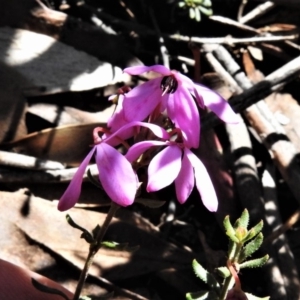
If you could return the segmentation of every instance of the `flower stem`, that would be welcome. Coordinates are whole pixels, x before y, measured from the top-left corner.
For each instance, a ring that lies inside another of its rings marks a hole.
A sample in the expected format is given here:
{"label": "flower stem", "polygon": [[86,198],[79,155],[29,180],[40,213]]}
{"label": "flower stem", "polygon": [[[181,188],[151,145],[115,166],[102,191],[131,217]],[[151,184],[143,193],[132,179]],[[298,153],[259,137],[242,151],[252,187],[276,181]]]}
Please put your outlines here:
{"label": "flower stem", "polygon": [[221,294],[219,300],[224,300],[226,297],[228,291],[231,287],[234,281],[232,276],[231,275],[225,279],[222,289]]}
{"label": "flower stem", "polygon": [[113,202],[112,201],[109,211],[106,216],[106,218],[102,226],[95,239],[95,243],[90,245],[90,247],[88,255],[86,259],[84,267],[80,275],[80,277],[74,295],[73,300],[78,300],[80,296],[82,289],[88,275],[88,272],[91,265],[94,257],[101,247],[101,243],[106,232],[115,214],[119,207],[120,206]]}

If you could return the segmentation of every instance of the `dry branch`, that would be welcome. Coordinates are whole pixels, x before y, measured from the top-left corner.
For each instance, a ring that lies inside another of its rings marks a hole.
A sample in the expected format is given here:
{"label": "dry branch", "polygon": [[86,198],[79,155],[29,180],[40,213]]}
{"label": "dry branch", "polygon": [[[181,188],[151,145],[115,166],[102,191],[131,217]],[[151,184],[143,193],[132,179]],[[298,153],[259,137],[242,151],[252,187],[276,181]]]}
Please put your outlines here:
{"label": "dry branch", "polygon": [[266,37],[258,36],[246,38],[236,38],[229,36],[225,37],[213,38],[206,38],[194,37],[184,36],[176,34],[175,34],[173,35],[168,36],[169,38],[177,41],[190,42],[201,44],[222,44],[231,46],[233,45],[240,44],[259,43],[274,42],[290,40],[294,40],[298,38],[298,35],[275,36],[264,36]]}
{"label": "dry branch", "polygon": [[65,169],[64,165],[58,162],[48,160],[44,160],[34,157],[21,154],[3,151],[0,151],[0,165],[12,167],[18,167],[24,169],[45,170],[54,170]]}
{"label": "dry branch", "polygon": [[[36,171],[32,170],[27,170],[13,169],[4,167],[0,167],[0,182],[5,183],[50,183],[67,182],[71,180],[74,176],[78,168],[74,168],[59,170]],[[98,172],[96,165],[90,165],[89,168],[93,176],[97,176]],[[86,179],[87,175],[85,174],[83,178]]]}
{"label": "dry branch", "polygon": [[[286,84],[299,76],[300,72],[300,56],[299,56],[267,76],[264,80],[245,90],[242,94],[232,97],[229,102],[236,112],[242,112],[248,107],[264,98],[268,96],[272,93],[278,90]],[[213,127],[220,123],[220,121],[212,112],[202,119],[204,129]]]}
{"label": "dry branch", "polygon": [[[244,113],[252,126],[259,135],[268,149],[273,155],[274,162],[279,168],[283,177],[298,200],[299,202],[300,171],[299,166],[294,162],[296,151],[294,145],[290,142],[285,134],[283,129],[271,112],[264,101],[262,100],[245,109]],[[272,267],[276,267],[282,274],[283,281],[288,288],[284,292],[285,286],[281,284],[275,294],[279,294],[282,300],[285,294],[287,298],[299,298],[299,288],[300,284],[298,278],[294,260],[284,236],[279,243],[278,240],[275,245],[278,251],[273,253],[276,258],[272,263]],[[245,74],[240,70],[240,66],[236,63],[227,50],[221,46],[217,46],[213,52],[237,83],[244,90],[251,88],[252,84]],[[241,175],[248,175],[251,185],[251,189],[258,188],[256,194],[259,194],[259,187],[255,186],[259,183],[255,180],[255,173],[251,172],[247,174],[242,172]],[[268,230],[272,231],[281,224],[278,217],[277,222],[269,223]],[[279,216],[279,209],[273,201],[272,215]],[[272,135],[279,136],[285,140],[274,140],[271,144],[267,141]],[[253,163],[248,159],[244,161],[237,160],[237,163],[243,163],[247,166],[253,168]],[[298,173],[298,177],[291,178],[290,173]],[[280,251],[284,251],[285,263],[282,262],[283,257]],[[241,180],[239,172],[236,177]],[[244,191],[245,196],[250,193]],[[272,78],[277,78],[274,74]],[[230,139],[235,143],[235,139]],[[271,213],[267,211],[267,216]],[[243,188],[243,185],[237,188]],[[284,240],[285,244],[281,245]],[[290,266],[287,269],[286,265]]]}
{"label": "dry branch", "polygon": [[[259,222],[263,217],[264,210],[263,209],[263,202],[259,178],[257,171],[255,159],[252,153],[252,146],[248,130],[242,118],[240,118],[240,124],[225,124],[231,147],[234,170],[235,185],[242,207],[247,208],[254,222]],[[213,53],[210,52],[211,47],[204,44],[203,48],[206,53],[206,57],[209,62],[217,74],[219,74],[228,84],[233,91],[238,94],[242,93],[242,89],[232,76],[222,65],[216,58]]]}
{"label": "dry branch", "polygon": [[275,6],[274,2],[270,1],[266,1],[265,3],[259,5],[254,9],[250,12],[239,19],[239,22],[243,24],[248,22],[264,14],[274,7]]}

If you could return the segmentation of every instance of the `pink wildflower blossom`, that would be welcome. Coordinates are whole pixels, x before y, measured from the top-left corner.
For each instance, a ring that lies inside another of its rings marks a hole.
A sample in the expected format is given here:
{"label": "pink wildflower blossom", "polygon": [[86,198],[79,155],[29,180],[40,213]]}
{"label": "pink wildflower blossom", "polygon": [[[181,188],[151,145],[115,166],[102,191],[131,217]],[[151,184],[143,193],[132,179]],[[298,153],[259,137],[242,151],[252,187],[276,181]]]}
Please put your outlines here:
{"label": "pink wildflower blossom", "polygon": [[63,196],[59,199],[58,208],[61,211],[69,209],[75,205],[79,198],[81,192],[82,180],[86,169],[94,154],[99,172],[99,179],[104,189],[112,201],[122,206],[126,206],[131,205],[134,201],[138,182],[137,177],[129,161],[120,153],[109,144],[117,144],[116,141],[121,141],[127,135],[129,127],[130,128],[136,127],[141,125],[150,129],[158,136],[162,138],[167,138],[168,134],[161,128],[152,124],[145,124],[141,122],[133,122],[124,126],[120,129],[107,137],[99,143],[95,145],[83,161],[79,167]]}
{"label": "pink wildflower blossom", "polygon": [[135,197],[137,185],[137,179],[130,163],[124,156],[111,146],[105,143],[101,143],[93,147],[93,148],[81,164],[65,192],[58,203],[58,210],[63,211],[69,209],[75,205],[81,193],[82,179],[86,169],[93,155],[95,154],[96,163],[99,171],[99,179],[104,189],[112,201],[122,206],[127,206],[132,204]]}
{"label": "pink wildflower blossom", "polygon": [[176,194],[178,201],[182,204],[186,201],[193,189],[195,184],[201,196],[203,202],[209,211],[216,211],[218,206],[218,200],[212,183],[208,173],[205,167],[198,157],[183,143],[171,141],[144,141],[135,144],[130,148],[125,156],[131,162],[137,159],[142,154],[151,147],[156,146],[166,146],[166,148],[159,152],[151,161],[148,168],[148,178],[147,191],[152,192],[157,191],[169,185],[174,181],[175,183]]}
{"label": "pink wildflower blossom", "polygon": [[148,116],[157,114],[166,110],[168,115],[177,128],[181,129],[185,143],[190,147],[196,148],[199,146],[200,130],[200,118],[197,106],[194,99],[201,108],[207,107],[213,111],[219,118],[228,123],[238,123],[237,117],[229,105],[220,95],[206,87],[192,82],[189,78],[176,71],[172,71],[161,65],[148,66],[140,66],[127,68],[123,71],[131,75],[138,75],[146,72],[153,71],[162,75],[161,77],[155,78],[141,85],[136,87],[124,95],[122,106],[123,112],[119,111],[118,117],[113,116],[109,122],[110,126],[114,126],[114,122],[120,122],[120,117],[124,118],[123,122],[127,122],[143,120]]}

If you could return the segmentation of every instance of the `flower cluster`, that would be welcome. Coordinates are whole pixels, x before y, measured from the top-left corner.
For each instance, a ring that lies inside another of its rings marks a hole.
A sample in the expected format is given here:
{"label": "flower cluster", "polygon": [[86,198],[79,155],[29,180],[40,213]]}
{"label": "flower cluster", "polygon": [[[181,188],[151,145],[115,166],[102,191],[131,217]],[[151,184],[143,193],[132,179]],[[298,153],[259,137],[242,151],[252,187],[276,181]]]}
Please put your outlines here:
{"label": "flower cluster", "polygon": [[[154,147],[159,147],[159,151],[149,162],[147,192],[158,191],[174,182],[178,201],[182,203],[186,202],[195,184],[200,194],[204,205],[211,211],[217,211],[218,201],[212,183],[206,169],[201,161],[190,149],[199,147],[200,139],[200,117],[199,110],[206,107],[212,111],[223,121],[229,123],[237,123],[239,119],[228,104],[220,95],[204,86],[194,83],[187,77],[176,71],[172,71],[162,65],[155,65],[150,67],[142,66],[128,68],[123,71],[133,76],[152,71],[161,75],[118,96],[118,104],[115,112],[108,122],[109,131],[104,134],[100,140],[98,135],[95,139],[95,145],[78,169],[68,188],[60,200],[58,210],[65,210],[75,205],[80,195],[82,178],[90,160],[94,154],[99,171],[99,179],[104,189],[112,201],[122,206],[127,206],[133,204],[138,184],[138,179],[132,165]],[[135,137],[141,128],[146,128],[152,133],[152,137],[133,144],[124,156],[120,153],[114,147],[131,137]],[[170,121],[166,129],[156,124],[163,113]]]}

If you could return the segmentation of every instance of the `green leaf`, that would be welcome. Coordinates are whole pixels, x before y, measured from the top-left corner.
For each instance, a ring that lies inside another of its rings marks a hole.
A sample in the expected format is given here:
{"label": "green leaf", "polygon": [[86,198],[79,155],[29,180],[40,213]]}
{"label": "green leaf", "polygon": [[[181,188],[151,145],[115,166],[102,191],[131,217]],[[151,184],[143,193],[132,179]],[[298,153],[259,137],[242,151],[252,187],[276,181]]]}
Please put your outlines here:
{"label": "green leaf", "polygon": [[247,257],[251,256],[254,252],[258,250],[262,244],[263,240],[263,234],[261,233],[260,232],[257,236],[242,249],[239,259],[239,262],[243,262]]}
{"label": "green leaf", "polygon": [[240,269],[245,268],[255,268],[263,266],[268,260],[269,259],[269,255],[265,255],[264,257],[256,259],[250,260],[247,261],[240,264],[239,265]]}
{"label": "green leaf", "polygon": [[66,300],[70,300],[63,292],[57,289],[53,288],[50,287],[42,284],[36,280],[32,278],[31,277],[31,282],[34,287],[38,290],[45,293],[50,294],[54,294],[60,296],[64,299]]}
{"label": "green leaf", "polygon": [[133,252],[139,249],[139,246],[128,246],[128,243],[119,243],[112,241],[104,241],[102,242],[101,243],[101,247],[112,250],[116,251],[120,251]]}
{"label": "green leaf", "polygon": [[201,7],[196,7],[195,10],[195,20],[198,22],[202,21],[201,20]]}
{"label": "green leaf", "polygon": [[221,277],[226,278],[230,276],[231,274],[228,268],[226,267],[219,267],[216,269],[218,273]]}
{"label": "green leaf", "polygon": [[206,8],[202,6],[199,6],[199,10],[204,14],[207,16],[211,16],[213,14],[213,10],[210,8]]}
{"label": "green leaf", "polygon": [[268,296],[264,297],[260,298],[262,297],[258,297],[248,293],[245,293],[245,296],[246,294],[248,300],[268,300],[271,298]]}
{"label": "green leaf", "polygon": [[189,11],[189,15],[191,19],[194,19],[195,17],[195,9],[191,7],[190,7]]}
{"label": "green leaf", "polygon": [[249,230],[247,237],[245,240],[246,241],[250,240],[251,239],[257,235],[259,233],[260,233],[263,227],[263,221],[261,220],[258,224]]}
{"label": "green leaf", "polygon": [[212,5],[212,4],[211,0],[203,0],[202,2],[202,6],[209,7],[213,6]]}
{"label": "green leaf", "polygon": [[236,236],[240,242],[240,243],[244,242],[244,241],[246,238],[248,234],[248,233],[247,229],[242,227],[238,227],[237,229],[236,227],[235,234]]}
{"label": "green leaf", "polygon": [[187,293],[186,295],[186,299],[189,300],[218,300],[219,298],[217,294],[213,291],[198,291],[200,292]]}
{"label": "green leaf", "polygon": [[167,202],[165,201],[156,200],[144,198],[138,198],[134,200],[136,201],[135,202],[142,204],[147,207],[152,208],[158,208],[162,206]]}
{"label": "green leaf", "polygon": [[236,228],[241,227],[246,229],[248,228],[249,220],[249,213],[247,209],[244,209],[244,210],[241,215],[241,216],[236,222],[234,227]]}
{"label": "green leaf", "polygon": [[223,223],[224,226],[226,231],[226,235],[229,236],[229,237],[233,242],[238,243],[239,243],[239,241],[237,237],[235,235],[235,231],[230,221],[229,216],[226,216]]}
{"label": "green leaf", "polygon": [[188,293],[186,295],[186,299],[189,300],[206,300],[208,296],[209,292],[207,291],[198,291],[200,292]]}
{"label": "green leaf", "polygon": [[194,259],[192,263],[192,266],[195,273],[197,277],[198,277],[204,282],[212,289],[219,291],[220,287],[220,286],[215,277],[206,270]]}
{"label": "green leaf", "polygon": [[80,226],[76,223],[73,220],[70,216],[69,214],[66,215],[66,219],[68,223],[68,224],[74,228],[79,229],[81,232],[82,230],[81,238],[83,238],[89,243],[95,242],[94,241],[93,236],[84,228]]}

